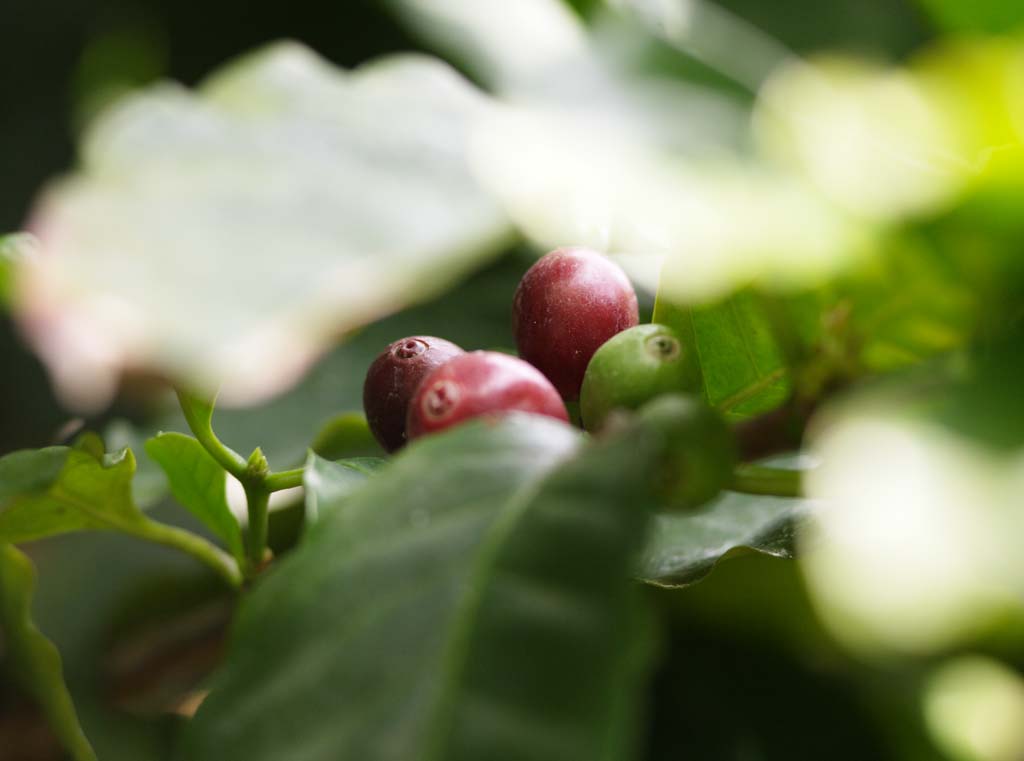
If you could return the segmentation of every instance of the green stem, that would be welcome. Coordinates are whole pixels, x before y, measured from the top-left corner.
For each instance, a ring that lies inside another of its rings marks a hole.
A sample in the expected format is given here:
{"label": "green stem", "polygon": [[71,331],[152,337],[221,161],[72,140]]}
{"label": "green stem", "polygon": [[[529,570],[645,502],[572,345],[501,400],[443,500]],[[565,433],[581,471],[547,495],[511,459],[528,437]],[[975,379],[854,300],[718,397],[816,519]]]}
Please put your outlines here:
{"label": "green stem", "polygon": [[203,538],[188,531],[147,519],[142,523],[131,527],[130,531],[140,538],[183,551],[209,566],[215,571],[232,587],[236,589],[241,587],[243,579],[236,562],[230,555]]}
{"label": "green stem", "polygon": [[743,464],[735,467],[732,483],[729,488],[734,491],[751,494],[786,497],[797,497],[802,496],[802,472],[795,470],[791,470],[755,465]]}
{"label": "green stem", "polygon": [[261,482],[245,488],[247,500],[249,522],[247,550],[250,568],[253,572],[259,568],[263,561],[267,543],[269,519],[269,503],[270,493]]}
{"label": "green stem", "polygon": [[218,439],[212,429],[212,420],[210,416],[199,414],[195,406],[186,399],[183,391],[177,392],[182,411],[193,434],[204,448],[223,469],[243,482],[247,473],[247,464],[245,459]]}
{"label": "green stem", "polygon": [[270,492],[275,492],[302,486],[305,469],[303,467],[291,470],[268,474],[264,481],[265,488]]}

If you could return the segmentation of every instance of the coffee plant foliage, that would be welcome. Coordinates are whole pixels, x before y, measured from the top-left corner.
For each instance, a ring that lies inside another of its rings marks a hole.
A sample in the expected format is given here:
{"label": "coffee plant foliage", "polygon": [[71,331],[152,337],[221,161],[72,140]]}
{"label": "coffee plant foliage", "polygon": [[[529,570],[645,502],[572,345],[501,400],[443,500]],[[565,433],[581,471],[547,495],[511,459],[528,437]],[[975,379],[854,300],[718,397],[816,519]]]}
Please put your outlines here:
{"label": "coffee plant foliage", "polygon": [[[343,71],[297,42],[277,42],[226,64],[193,90],[166,81],[126,96],[99,115],[82,137],[78,167],[42,189],[23,232],[0,238],[0,298],[70,410],[88,415],[106,408],[128,378],[142,383],[149,412],[43,448],[0,456],[0,625],[10,669],[71,758],[339,759],[620,761],[674,757],[676,721],[710,757],[739,757],[742,731],[715,733],[717,676],[686,691],[674,680],[692,647],[729,663],[728,636],[709,645],[690,631],[752,631],[793,662],[794,684],[820,664],[846,691],[805,701],[843,732],[884,712],[903,737],[884,758],[1002,759],[1024,754],[1024,684],[1013,670],[1024,613],[1024,567],[1016,543],[1024,524],[1024,407],[1019,394],[1024,335],[1024,39],[1015,3],[920,2],[942,34],[897,62],[823,52],[804,59],[716,4],[616,0],[579,13],[556,0],[392,0],[386,5],[434,54],[395,54]],[[663,493],[688,432],[672,397],[634,413],[614,412],[600,432],[521,412],[462,424],[384,454],[361,416],[363,375],[384,346],[406,335],[442,336],[469,350],[512,351],[512,293],[538,253],[567,244],[600,250],[622,266],[641,294],[641,321],[666,325],[694,364],[692,395],[729,423],[739,458],[725,489],[707,503],[680,510]],[[777,756],[771,707],[759,704],[746,731]],[[113,711],[93,672],[63,666],[47,625],[71,663],[101,662],[117,696]],[[33,557],[56,575],[37,627]],[[962,715],[997,704],[988,735],[979,740]],[[160,662],[164,647],[184,658],[174,675],[136,665]],[[200,628],[223,656],[203,659],[191,626]],[[55,559],[93,544],[80,568]],[[76,585],[106,590],[75,599]]]}

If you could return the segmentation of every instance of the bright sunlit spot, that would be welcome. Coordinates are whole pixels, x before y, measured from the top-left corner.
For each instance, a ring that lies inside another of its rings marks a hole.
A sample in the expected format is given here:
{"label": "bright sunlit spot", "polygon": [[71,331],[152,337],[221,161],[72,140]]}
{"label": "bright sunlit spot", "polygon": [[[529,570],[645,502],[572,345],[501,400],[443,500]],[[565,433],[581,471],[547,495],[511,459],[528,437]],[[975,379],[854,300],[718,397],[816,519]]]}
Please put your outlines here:
{"label": "bright sunlit spot", "polygon": [[1013,504],[1003,504],[999,487],[1006,474],[968,446],[928,426],[874,416],[850,417],[825,430],[815,444],[822,465],[808,476],[808,492],[822,502],[806,541],[805,572],[821,612],[838,636],[856,646],[877,646],[926,651],[948,645],[986,625],[994,616],[1019,603],[1015,586],[1024,576],[1016,551],[1006,543],[1006,530],[1014,527]]}
{"label": "bright sunlit spot", "polygon": [[1018,672],[994,659],[977,656],[965,656],[948,661],[935,670],[928,681],[923,697],[923,711],[929,729],[942,748],[958,761],[1017,761],[1024,756],[1024,680]]}

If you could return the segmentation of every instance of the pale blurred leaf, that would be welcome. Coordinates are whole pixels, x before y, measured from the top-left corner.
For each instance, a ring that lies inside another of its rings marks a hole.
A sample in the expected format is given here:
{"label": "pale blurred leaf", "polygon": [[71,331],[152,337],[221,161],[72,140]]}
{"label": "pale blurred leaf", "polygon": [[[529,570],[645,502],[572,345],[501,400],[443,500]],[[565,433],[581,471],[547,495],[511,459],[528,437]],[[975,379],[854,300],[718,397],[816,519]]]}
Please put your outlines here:
{"label": "pale blurred leaf", "polygon": [[[680,301],[725,295],[739,283],[756,277],[806,283],[833,272],[847,261],[862,237],[842,214],[800,179],[761,162],[750,152],[749,100],[704,83],[642,73],[621,67],[556,0],[531,0],[524,4],[523,17],[549,17],[543,55],[531,59],[536,31],[521,23],[506,24],[505,4],[495,0],[471,3],[398,0],[397,5],[411,20],[411,27],[442,49],[470,59],[470,69],[483,71],[510,104],[491,112],[473,136],[471,156],[478,175],[523,232],[543,248],[570,241],[604,250],[617,258],[635,280],[654,289],[662,259],[671,262],[677,275],[661,282]],[[785,56],[759,36],[754,46],[749,29],[703,3],[647,3],[656,31],[686,29],[686,39],[703,45],[711,66],[727,66],[729,76],[754,79],[752,91]]]}
{"label": "pale blurred leaf", "polygon": [[486,98],[442,62],[419,56],[388,57],[351,72],[339,71],[303,47],[290,43],[275,45],[227,67],[194,92],[166,83],[126,99],[97,122],[82,145],[82,169],[44,193],[31,222],[47,254],[24,273],[22,321],[68,400],[84,405],[103,403],[124,367],[142,367],[211,393],[221,384],[221,401],[250,402],[282,390],[295,382],[336,336],[442,289],[490,253],[508,232],[503,215],[478,188],[467,167],[465,150],[472,123],[487,106]]}

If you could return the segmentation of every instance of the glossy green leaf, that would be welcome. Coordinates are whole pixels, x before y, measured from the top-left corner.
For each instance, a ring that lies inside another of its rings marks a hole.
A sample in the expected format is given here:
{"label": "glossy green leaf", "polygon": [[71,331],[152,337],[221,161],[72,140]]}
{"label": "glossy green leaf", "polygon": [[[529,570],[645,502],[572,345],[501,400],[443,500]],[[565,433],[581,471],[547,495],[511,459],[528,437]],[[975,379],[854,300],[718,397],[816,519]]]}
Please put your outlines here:
{"label": "glossy green leaf", "polygon": [[[56,382],[69,401],[97,407],[110,397],[124,366],[143,367],[209,393],[220,387],[222,400],[247,405],[290,388],[338,336],[437,293],[492,256],[510,235],[506,218],[473,177],[468,159],[469,132],[490,99],[445,63],[420,55],[392,56],[345,72],[295,42],[275,44],[224,67],[194,91],[165,82],[125,98],[95,121],[82,142],[80,168],[65,181],[50,185],[34,210],[46,254],[31,271],[33,290],[19,311],[34,346],[54,372]],[[47,309],[47,328],[36,330],[36,316]],[[120,326],[132,322],[131,337]]]}
{"label": "glossy green leaf", "polygon": [[673,327],[698,358],[703,376],[705,397],[712,406],[722,409],[732,418],[743,418],[771,409],[785,400],[789,391],[789,383],[783,361],[767,320],[753,296],[748,293],[740,293],[716,304],[698,307],[680,307],[661,297],[656,305],[653,321]]}
{"label": "glossy green leaf", "polygon": [[227,474],[194,438],[178,433],[164,433],[146,442],[146,453],[162,467],[166,473],[173,496],[218,537],[223,541],[236,558],[241,558],[244,553],[241,529],[227,502],[226,491]]}
{"label": "glossy green leaf", "polygon": [[698,582],[713,570],[717,563],[737,553],[752,551],[781,558],[792,558],[797,527],[808,514],[811,507],[810,500],[723,492],[718,499],[691,513],[662,513],[654,517],[640,562],[638,577],[644,581],[660,586],[682,587]]}
{"label": "glossy green leaf", "polygon": [[134,458],[129,450],[120,453],[109,463],[81,449],[59,447],[40,450],[17,452],[0,459],[0,541],[14,544],[72,531],[117,529],[126,530],[136,529],[147,521],[132,501],[131,484],[134,468]]}
{"label": "glossy green leaf", "polygon": [[311,453],[302,478],[305,491],[306,525],[312,525],[322,518],[321,509],[334,509],[348,496],[363,484],[368,478],[388,462],[381,458],[355,458],[339,461],[330,461]]}
{"label": "glossy green leaf", "polygon": [[636,606],[638,588],[628,580],[646,521],[649,489],[663,443],[650,429],[633,427],[613,438],[582,446],[573,429],[541,417],[522,416],[495,423],[476,422],[416,443],[313,527],[306,542],[242,604],[225,666],[186,735],[185,755],[195,761],[236,757],[249,759],[312,758],[505,761],[625,759],[646,645]]}
{"label": "glossy green leaf", "polygon": [[74,761],[95,761],[96,757],[79,723],[75,708],[64,681],[61,657],[56,647],[41,633],[32,620],[31,609],[36,580],[34,569],[30,559],[10,544],[0,544],[0,627],[4,635],[4,643],[10,666],[28,692],[42,709],[54,733]]}

